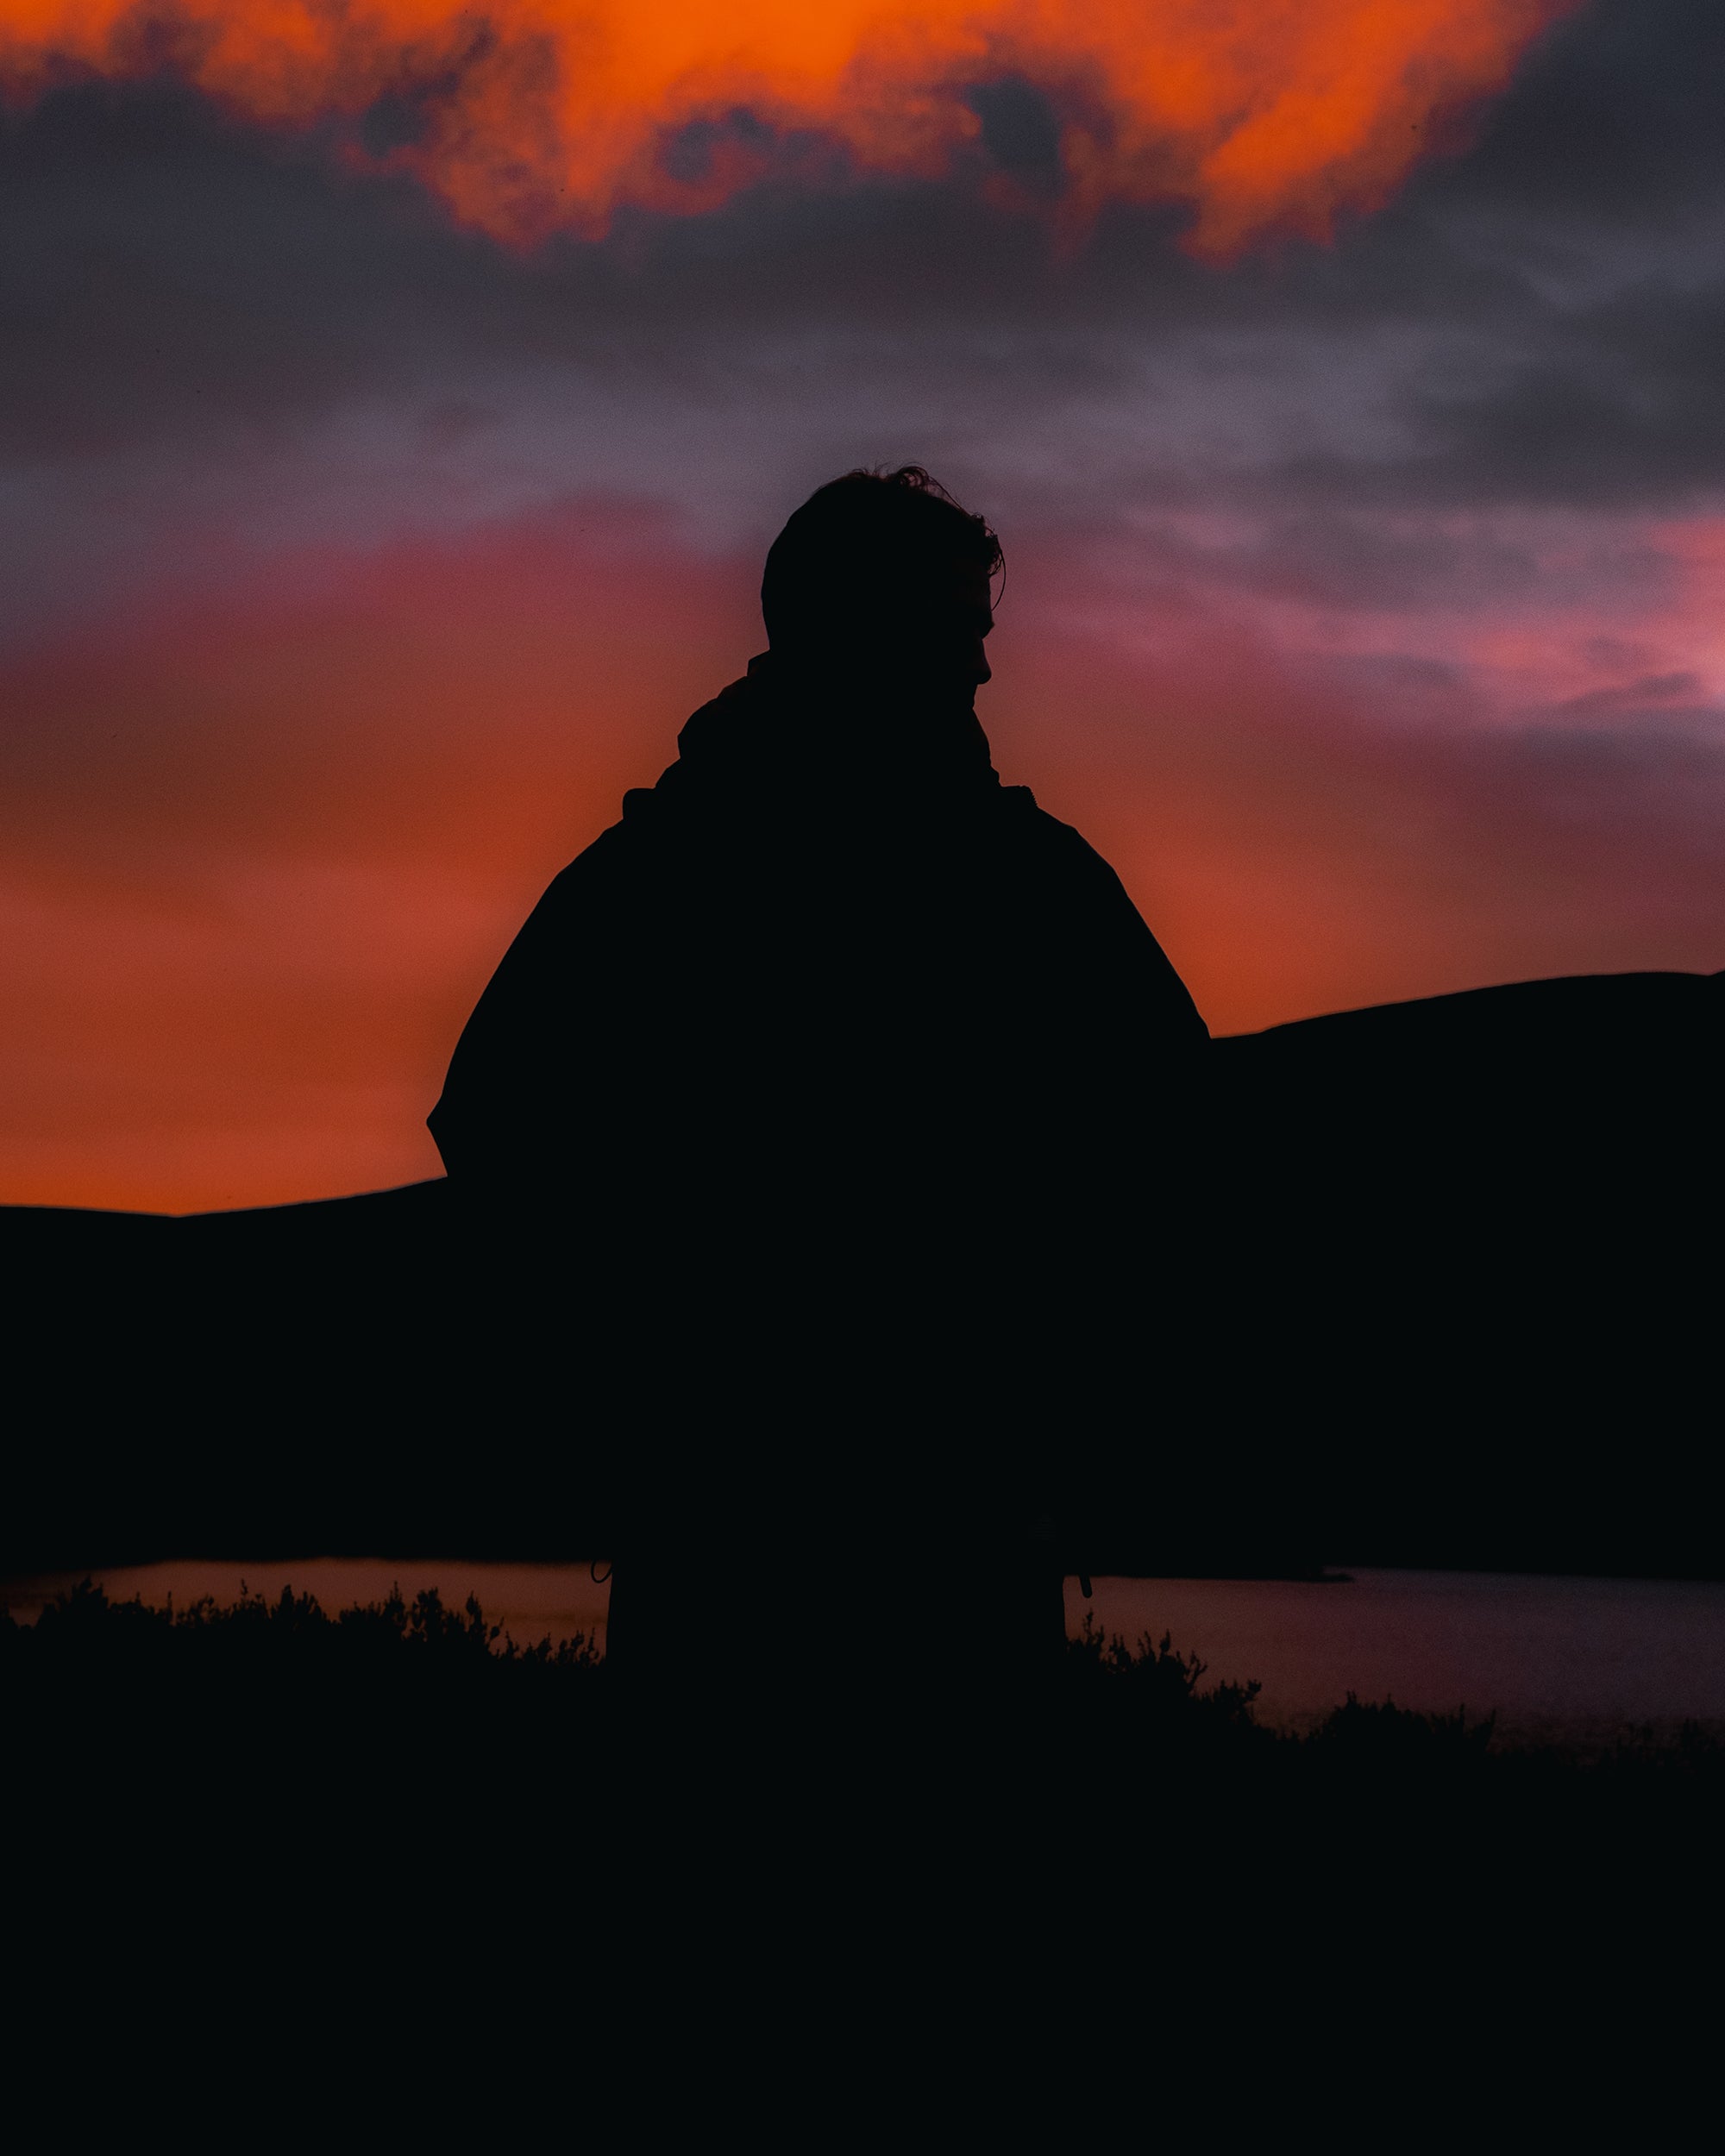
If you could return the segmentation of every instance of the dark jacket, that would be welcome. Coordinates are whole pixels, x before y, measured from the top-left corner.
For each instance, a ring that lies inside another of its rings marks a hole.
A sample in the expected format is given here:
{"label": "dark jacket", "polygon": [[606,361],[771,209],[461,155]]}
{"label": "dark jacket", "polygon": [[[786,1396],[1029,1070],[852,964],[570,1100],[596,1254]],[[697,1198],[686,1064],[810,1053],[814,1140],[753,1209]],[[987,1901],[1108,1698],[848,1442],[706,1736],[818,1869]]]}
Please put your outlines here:
{"label": "dark jacket", "polygon": [[552,884],[504,958],[462,1034],[430,1125],[455,1186],[480,1199],[480,1240],[511,1275],[498,1301],[505,1368],[549,1359],[536,1398],[571,1401],[612,1431],[632,1484],[618,1500],[637,1543],[750,1515],[807,1546],[816,1519],[969,1516],[978,1445],[1007,1459],[1008,1423],[1050,1428],[1074,1327],[1153,1228],[1144,1198],[1187,1144],[1185,1091],[1208,1037],[1189,996],[1107,864],[1022,788],[1000,786],[972,711],[882,711],[800,694],[766,660],[688,720],[677,761]]}
{"label": "dark jacket", "polygon": [[1000,786],[972,712],[891,718],[809,707],[761,660],[681,730],[679,757],[654,787],[625,794],[623,816],[555,880],[505,956],[462,1033],[430,1125],[451,1175],[524,1196],[555,1189],[560,1206],[662,1206],[677,1188],[715,1193],[831,1178],[861,1186],[899,1162],[938,1181],[1095,1172],[1095,1156],[1156,1118],[1157,1099],[1208,1038],[1190,997],[1111,869],[1074,830],[1039,810],[1028,787]]}

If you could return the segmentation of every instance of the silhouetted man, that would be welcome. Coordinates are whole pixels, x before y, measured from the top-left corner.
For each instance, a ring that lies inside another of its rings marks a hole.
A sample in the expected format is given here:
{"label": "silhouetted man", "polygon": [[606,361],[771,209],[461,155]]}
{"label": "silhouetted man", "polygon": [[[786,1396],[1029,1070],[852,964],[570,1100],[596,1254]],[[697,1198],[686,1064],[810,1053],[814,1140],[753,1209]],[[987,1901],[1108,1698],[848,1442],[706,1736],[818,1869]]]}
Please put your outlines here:
{"label": "silhouetted man", "polygon": [[997,539],[916,467],[883,476],[856,471],[821,488],[792,517],[768,555],[762,598],[770,649],[682,729],[678,761],[554,882],[501,962],[463,1033],[430,1125],[455,1185],[472,1194],[501,1263],[524,1254],[538,1295],[523,1327],[558,1360],[575,1445],[622,1463],[612,1647],[619,1671],[774,1665],[840,1690],[931,1654],[906,1591],[928,1606],[950,1577],[978,1642],[1011,1661],[1058,1651],[1060,1576],[1048,1524],[1060,1516],[1063,1450],[1080,1433],[1085,1324],[1135,1235],[1146,1173],[1171,1142],[1167,1117],[1208,1035],[1185,989],[1107,863],[1022,788],[1000,786],[973,703],[985,682]]}

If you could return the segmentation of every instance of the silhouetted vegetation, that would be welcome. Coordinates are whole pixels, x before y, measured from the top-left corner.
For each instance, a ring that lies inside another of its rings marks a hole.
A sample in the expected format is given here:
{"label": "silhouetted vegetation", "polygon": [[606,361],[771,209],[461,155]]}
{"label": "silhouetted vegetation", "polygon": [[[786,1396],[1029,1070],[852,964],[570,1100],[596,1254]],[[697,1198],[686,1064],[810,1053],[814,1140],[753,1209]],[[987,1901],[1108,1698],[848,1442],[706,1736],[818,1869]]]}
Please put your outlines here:
{"label": "silhouetted vegetation", "polygon": [[[397,1588],[383,1601],[350,1606],[331,1616],[311,1593],[296,1595],[289,1585],[274,1601],[243,1589],[239,1601],[225,1605],[207,1595],[184,1608],[110,1599],[104,1589],[88,1578],[47,1602],[34,1626],[21,1625],[7,1613],[4,1636],[13,1655],[34,1655],[41,1663],[111,1662],[179,1657],[186,1667],[238,1655],[260,1673],[292,1664],[329,1672],[390,1662],[402,1667],[435,1667],[442,1672],[492,1664],[591,1670],[603,1659],[599,1649],[583,1633],[555,1644],[548,1638],[524,1646],[486,1619],[478,1600],[470,1595],[459,1611],[447,1608],[436,1588],[407,1600]],[[399,1663],[403,1653],[420,1658],[411,1664]]]}
{"label": "silhouetted vegetation", "polygon": [[[111,1743],[117,1727],[178,1711],[210,1735],[279,1713],[289,1699],[336,1722],[412,1706],[437,1716],[526,1715],[567,1739],[598,1724],[610,1708],[604,1653],[590,1636],[518,1642],[471,1596],[456,1610],[435,1589],[327,1612],[314,1595],[285,1589],[274,1601],[248,1591],[226,1606],[208,1596],[180,1608],[113,1599],[88,1579],[50,1600],[33,1626],[0,1612],[0,1662],[13,1730],[25,1715],[80,1721],[96,1750]],[[1086,1616],[1047,1697],[1038,1701],[1118,1759],[1129,1751],[1164,1768],[1180,1760],[1245,1771],[1439,1774],[1559,1768],[1716,1779],[1725,1785],[1725,1748],[1716,1733],[1691,1723],[1667,1739],[1648,1727],[1628,1729],[1605,1751],[1522,1750],[1501,1743],[1493,1716],[1422,1713],[1350,1695],[1308,1734],[1279,1732],[1258,1720],[1257,1682],[1206,1683],[1207,1664],[1164,1636],[1130,1642]],[[952,1691],[963,1691],[969,1663],[944,1646],[936,1627],[925,1652],[950,1658]],[[91,1724],[82,1712],[99,1697],[110,1719]]]}
{"label": "silhouetted vegetation", "polygon": [[451,1608],[434,1592],[328,1612],[309,1594],[158,1609],[85,1583],[51,1602],[33,1626],[0,1617],[0,1727],[7,1745],[13,1963],[58,1971],[59,1996],[152,2014],[163,1957],[195,1973],[195,1989],[161,1998],[191,2036],[268,2011],[322,2025],[333,1996],[356,2028],[419,2028],[433,2079],[528,2012],[550,2057],[593,2002],[649,1999],[687,1975],[702,2015],[730,1998],[737,1957],[768,1953],[791,1989],[873,1983],[871,1954],[944,2016],[960,1984],[1034,2002],[1056,1984],[1183,1987],[1197,2014],[1243,1983],[1291,2000],[1315,1956],[1364,1970],[1435,1971],[1434,1951],[1464,1938],[1482,1980],[1596,1964],[1610,1931],[1642,1958],[1694,1932],[1713,1877],[1725,1758],[1703,1730],[1670,1741],[1634,1731],[1594,1761],[1508,1747],[1489,1720],[1349,1700],[1303,1738],[1267,1727],[1253,1683],[1220,1683],[1166,1635],[1129,1642],[1088,1623],[1057,1666],[1019,1692],[990,1687],[988,1649],[936,1620],[916,1643],[958,1708],[982,1698],[956,1747],[925,1722],[825,1744],[793,1698],[734,1737],[632,1720],[593,1641],[513,1640],[473,1601]]}

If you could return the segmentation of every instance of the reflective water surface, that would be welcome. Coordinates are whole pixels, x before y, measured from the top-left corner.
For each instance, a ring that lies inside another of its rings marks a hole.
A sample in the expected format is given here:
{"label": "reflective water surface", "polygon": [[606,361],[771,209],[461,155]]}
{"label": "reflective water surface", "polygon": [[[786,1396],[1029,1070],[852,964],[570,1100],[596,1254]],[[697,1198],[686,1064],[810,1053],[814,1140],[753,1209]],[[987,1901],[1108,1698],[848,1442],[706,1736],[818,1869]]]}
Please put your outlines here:
{"label": "reflective water surface", "polygon": [[[1165,1631],[1209,1664],[1209,1679],[1260,1680],[1262,1718],[1285,1727],[1308,1727],[1351,1692],[1426,1711],[1496,1712],[1503,1733],[1527,1739],[1608,1737],[1629,1724],[1668,1728],[1684,1719],[1725,1722],[1725,1583],[1596,1579],[1508,1574],[1362,1570],[1343,1585],[1257,1582],[1097,1580],[1093,1606],[1100,1624],[1130,1637]],[[1083,1602],[1068,1582],[1069,1627],[1079,1621]]]}
{"label": "reflective water surface", "polygon": [[[1283,1727],[1308,1727],[1349,1693],[1428,1710],[1496,1711],[1508,1736],[1606,1737],[1629,1724],[1666,1728],[1688,1717],[1725,1725],[1725,1583],[1603,1580],[1495,1574],[1364,1570],[1339,1585],[1251,1581],[1097,1579],[1089,1608],[1107,1632],[1163,1634],[1208,1664],[1208,1678],[1261,1681],[1260,1715]],[[325,1558],[244,1563],[183,1560],[97,1574],[111,1596],[183,1605],[205,1594],[232,1601],[243,1584],[274,1598],[286,1585],[315,1594],[326,1608],[436,1586],[452,1603],[476,1595],[488,1616],[520,1641],[603,1633],[609,1590],[580,1565]],[[755,1627],[794,1611],[794,1591],[770,1587],[747,1557],[739,1556],[733,1593],[714,1619],[744,1651]],[[982,1619],[981,1608],[967,1608],[962,1570],[954,1566],[929,1588],[931,1627]],[[11,1583],[5,1598],[19,1620],[32,1620],[45,1597],[72,1576]],[[1076,1629],[1086,1608],[1076,1581],[1067,1582],[1068,1628]]]}

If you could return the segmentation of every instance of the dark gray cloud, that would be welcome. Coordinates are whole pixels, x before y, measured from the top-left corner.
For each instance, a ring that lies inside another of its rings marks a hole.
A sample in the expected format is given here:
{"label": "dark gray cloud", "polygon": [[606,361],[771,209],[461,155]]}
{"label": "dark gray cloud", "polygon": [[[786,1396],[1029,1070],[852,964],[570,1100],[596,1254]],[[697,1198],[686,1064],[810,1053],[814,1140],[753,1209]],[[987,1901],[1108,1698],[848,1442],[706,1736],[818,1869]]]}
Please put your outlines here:
{"label": "dark gray cloud", "polygon": [[308,221],[306,178],[255,143],[230,138],[190,99],[169,92],[83,92],[55,97],[27,119],[0,130],[0,442],[14,459],[108,454],[144,434],[216,423],[232,413],[262,417],[327,394],[354,367],[367,342],[354,302],[364,306],[365,279],[351,277],[353,246],[328,220]]}
{"label": "dark gray cloud", "polygon": [[[204,444],[208,455],[242,458],[354,405],[395,411],[415,454],[445,454],[529,404],[548,428],[561,397],[572,430],[625,398],[640,409],[756,412],[765,456],[788,434],[797,464],[903,429],[964,471],[994,471],[1029,513],[1205,500],[1330,520],[1306,553],[1308,574],[1382,595],[1396,580],[1483,572],[1374,547],[1340,513],[1426,505],[1680,505],[1725,484],[1725,17],[1713,0],[1598,0],[1546,39],[1463,154],[1430,161],[1385,214],[1354,222],[1332,249],[1289,244],[1217,269],[1180,253],[1178,212],[1113,210],[1075,252],[1033,210],[986,199],[982,179],[1004,173],[1028,205],[1057,192],[1056,107],[1044,88],[1014,78],[977,86],[982,140],[949,183],[766,182],[708,216],[678,220],[630,212],[603,244],[558,240],[525,256],[456,229],[408,183],[345,170],[331,141],[275,139],[227,122],[169,83],[69,89],[0,122],[0,464],[16,471]],[[386,108],[369,116],[373,151],[411,135],[415,114]],[[700,160],[693,135],[666,154]]]}
{"label": "dark gray cloud", "polygon": [[1725,276],[1718,284],[1693,291],[1650,279],[1590,308],[1552,313],[1520,348],[1506,349],[1489,386],[1471,392],[1422,385],[1412,404],[1422,448],[1420,473],[1430,492],[1457,498],[1626,505],[1682,505],[1713,494],[1725,481]]}
{"label": "dark gray cloud", "polygon": [[1471,204],[1495,216],[1512,210],[1551,227],[1577,227],[1584,246],[1603,228],[1644,235],[1662,226],[1684,229],[1725,183],[1725,13],[1711,0],[1598,0],[1560,24],[1528,55],[1507,95],[1488,113],[1476,144],[1441,184],[1451,204]]}
{"label": "dark gray cloud", "polygon": [[1394,454],[1308,460],[1289,477],[1371,498],[1622,506],[1684,505],[1725,486],[1725,16],[1714,0],[1596,0],[1537,47],[1465,156],[1424,167],[1391,210],[1362,229],[1312,276],[1361,309],[1429,325],[1437,342],[1399,382],[1396,400],[1407,441]]}

